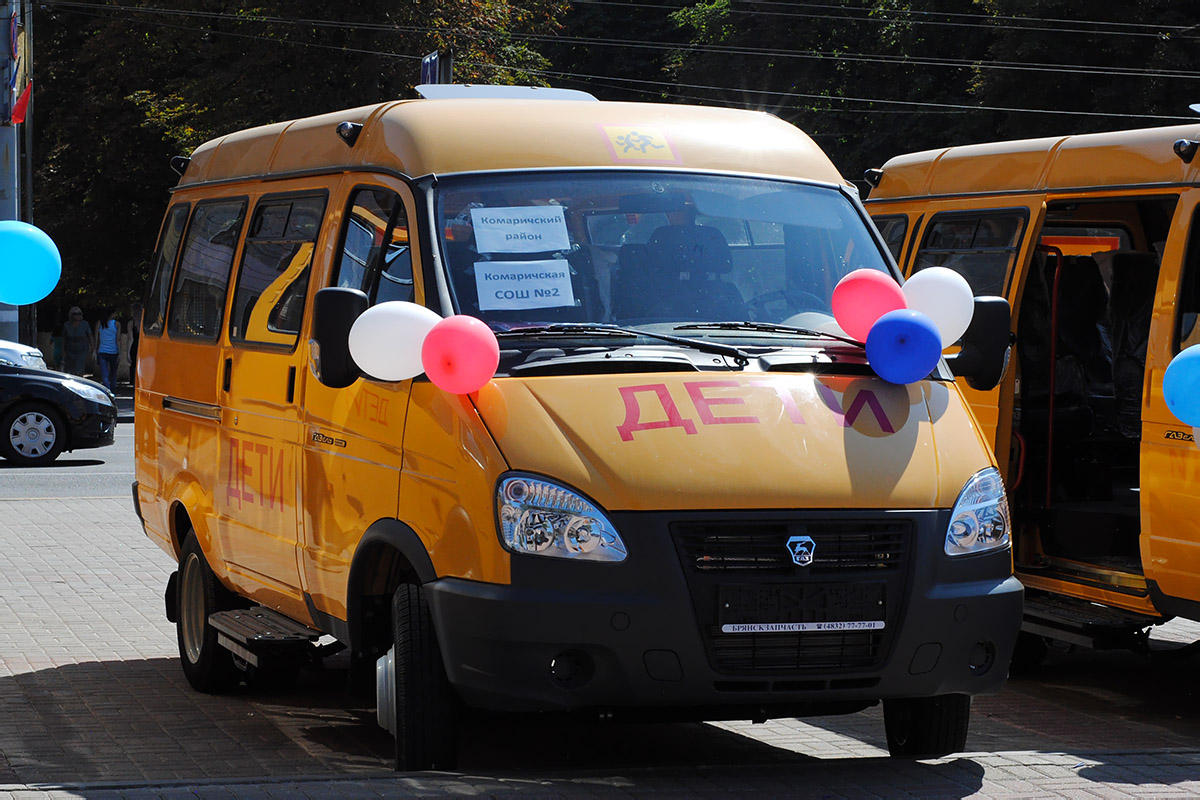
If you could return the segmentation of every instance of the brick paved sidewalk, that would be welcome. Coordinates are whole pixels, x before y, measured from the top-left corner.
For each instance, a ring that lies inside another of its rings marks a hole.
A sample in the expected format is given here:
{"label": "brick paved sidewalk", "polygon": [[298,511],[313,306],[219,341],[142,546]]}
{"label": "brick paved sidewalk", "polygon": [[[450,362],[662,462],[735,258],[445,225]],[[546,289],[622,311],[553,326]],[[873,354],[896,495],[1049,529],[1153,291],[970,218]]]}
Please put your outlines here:
{"label": "brick paved sidewalk", "polygon": [[[0,798],[8,797],[278,797],[539,796],[687,797],[754,793],[766,796],[831,797],[1129,797],[1200,796],[1200,722],[1194,692],[1161,700],[1116,694],[1105,676],[1111,665],[1134,670],[1139,662],[1120,659],[1070,662],[1036,681],[1013,681],[998,695],[977,698],[968,753],[927,763],[886,759],[880,710],[843,717],[711,725],[588,725],[541,719],[487,719],[474,722],[463,735],[461,773],[396,776],[387,770],[391,739],[373,724],[373,710],[349,702],[337,687],[339,675],[305,674],[301,692],[276,696],[245,693],[224,697],[203,696],[189,689],[178,665],[174,627],[163,617],[162,589],[174,563],[140,533],[127,497],[52,501],[0,501]],[[1190,686],[1193,666],[1181,664],[1159,674],[1173,686]],[[1178,703],[1178,709],[1155,707],[1156,702]]]}
{"label": "brick paved sidewalk", "polygon": [[505,771],[401,775],[377,773],[354,776],[299,776],[245,780],[68,784],[48,786],[0,786],[0,799],[35,797],[131,798],[293,798],[540,797],[682,798],[742,796],[816,798],[1140,798],[1195,797],[1200,795],[1200,752],[1068,754],[1013,751],[1001,754],[964,754],[934,761],[918,762],[877,759],[803,760],[790,764],[676,767],[562,771]]}

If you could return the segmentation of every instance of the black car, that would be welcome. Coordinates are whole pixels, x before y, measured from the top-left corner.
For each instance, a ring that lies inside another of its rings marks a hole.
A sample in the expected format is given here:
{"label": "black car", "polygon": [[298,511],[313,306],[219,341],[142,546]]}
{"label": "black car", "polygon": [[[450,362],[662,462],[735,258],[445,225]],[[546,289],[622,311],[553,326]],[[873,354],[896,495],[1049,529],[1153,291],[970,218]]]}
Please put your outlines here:
{"label": "black car", "polygon": [[61,452],[112,445],[114,441],[117,413],[114,396],[103,385],[73,375],[19,366],[0,358],[0,456],[20,465],[44,465],[53,462]]}

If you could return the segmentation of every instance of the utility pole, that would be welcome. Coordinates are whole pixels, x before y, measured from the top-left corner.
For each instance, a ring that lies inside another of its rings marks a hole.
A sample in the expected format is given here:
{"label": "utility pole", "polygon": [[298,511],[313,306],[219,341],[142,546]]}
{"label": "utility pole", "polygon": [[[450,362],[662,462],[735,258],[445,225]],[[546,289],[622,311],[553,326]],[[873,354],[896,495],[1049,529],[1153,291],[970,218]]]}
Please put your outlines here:
{"label": "utility pole", "polygon": [[[0,220],[18,220],[31,221],[30,163],[31,143],[31,92],[29,85],[32,63],[32,0],[0,0]],[[36,307],[30,306],[24,315],[26,326],[19,325],[22,315],[17,307],[0,304],[0,339],[36,341]],[[20,336],[23,327],[26,333],[25,337]]]}

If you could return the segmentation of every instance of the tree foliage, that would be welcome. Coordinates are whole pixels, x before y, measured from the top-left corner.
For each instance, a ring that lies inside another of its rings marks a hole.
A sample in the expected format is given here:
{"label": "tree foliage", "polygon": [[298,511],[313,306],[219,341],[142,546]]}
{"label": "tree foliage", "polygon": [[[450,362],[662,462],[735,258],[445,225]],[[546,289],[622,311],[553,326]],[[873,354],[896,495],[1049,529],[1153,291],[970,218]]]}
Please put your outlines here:
{"label": "tree foliage", "polygon": [[140,294],[173,174],[167,160],[214,136],[242,128],[406,96],[417,79],[420,56],[435,49],[454,48],[457,82],[549,84],[585,88],[603,99],[731,105],[769,110],[807,130],[851,179],[898,153],[969,142],[1163,124],[1200,100],[1195,64],[1200,54],[1200,6],[1169,0],[1143,0],[1135,7],[1107,0],[834,0],[698,0],[414,0],[405,4],[372,0],[332,5],[308,0],[258,0],[252,5],[221,0],[110,0],[88,4],[47,0],[37,18],[35,218],[61,245],[65,278],[51,301],[48,326],[57,321],[54,303],[123,306]]}
{"label": "tree foliage", "polygon": [[68,305],[125,308],[141,294],[169,189],[177,178],[169,169],[170,156],[188,153],[209,138],[248,127],[412,96],[422,55],[436,49],[454,48],[457,80],[496,83],[529,82],[550,63],[523,37],[555,33],[565,7],[560,0],[420,0],[406,4],[373,0],[335,5],[308,0],[261,0],[252,7],[224,0],[178,0],[169,7],[160,0],[122,0],[83,7],[78,3],[49,4],[37,19],[37,127],[35,152],[35,221],[55,239],[64,258],[64,277],[42,316],[44,327],[53,326]]}

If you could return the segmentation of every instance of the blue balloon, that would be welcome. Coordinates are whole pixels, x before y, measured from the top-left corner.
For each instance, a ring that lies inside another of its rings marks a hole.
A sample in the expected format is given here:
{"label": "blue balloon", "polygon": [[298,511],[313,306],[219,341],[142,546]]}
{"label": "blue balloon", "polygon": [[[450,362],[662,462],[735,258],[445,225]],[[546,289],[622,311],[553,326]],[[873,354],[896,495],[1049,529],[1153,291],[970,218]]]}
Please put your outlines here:
{"label": "blue balloon", "polygon": [[0,303],[20,306],[38,302],[48,295],[58,283],[62,269],[61,255],[53,241],[45,232],[28,223],[11,220],[0,221]]}
{"label": "blue balloon", "polygon": [[1163,379],[1163,395],[1169,410],[1184,424],[1194,427],[1200,427],[1200,346],[1193,346],[1184,350],[1174,357],[1166,369]]}
{"label": "blue balloon", "polygon": [[870,329],[866,343],[866,353],[869,364],[882,379],[895,384],[909,384],[926,378],[936,366],[942,351],[941,337],[937,326],[926,314],[910,309],[902,309],[889,312],[881,316]]}

